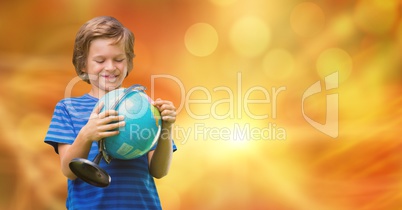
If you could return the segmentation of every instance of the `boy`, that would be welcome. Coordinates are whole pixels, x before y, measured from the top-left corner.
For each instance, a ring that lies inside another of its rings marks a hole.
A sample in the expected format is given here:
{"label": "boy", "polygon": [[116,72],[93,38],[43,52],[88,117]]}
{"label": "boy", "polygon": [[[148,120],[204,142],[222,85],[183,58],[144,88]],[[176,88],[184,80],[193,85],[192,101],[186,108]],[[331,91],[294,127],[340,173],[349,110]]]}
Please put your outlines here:
{"label": "boy", "polygon": [[153,102],[160,112],[162,117],[162,132],[156,146],[144,156],[131,160],[123,160],[113,159],[109,165],[104,160],[99,163],[101,168],[108,172],[113,179],[108,188],[101,188],[90,185],[75,176],[69,168],[70,161],[75,158],[84,158],[92,160],[98,152],[97,141],[119,133],[118,128],[125,125],[124,117],[119,115],[116,110],[107,110],[101,113],[102,105],[95,106],[99,99],[108,92],[121,87],[123,80],[133,68],[134,49],[134,35],[115,18],[103,16],[90,20],[81,27],[76,36],[73,55],[73,62],[78,76],[91,85],[90,92],[80,97],[63,99],[56,106],[46,137],[45,142],[53,146],[56,152],[60,155],[62,173],[68,178],[68,195],[66,203],[67,209],[161,209],[160,203],[153,177],[161,178],[167,174],[172,158],[172,154],[176,147],[171,138],[172,125],[176,119],[176,109],[172,102],[160,99]]}

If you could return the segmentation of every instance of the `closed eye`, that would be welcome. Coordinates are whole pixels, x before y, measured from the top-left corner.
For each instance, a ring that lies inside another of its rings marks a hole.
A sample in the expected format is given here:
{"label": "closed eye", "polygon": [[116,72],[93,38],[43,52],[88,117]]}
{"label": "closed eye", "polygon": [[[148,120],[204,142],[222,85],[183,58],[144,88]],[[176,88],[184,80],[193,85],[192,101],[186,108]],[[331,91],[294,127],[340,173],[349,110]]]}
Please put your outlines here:
{"label": "closed eye", "polygon": [[114,61],[118,62],[122,62],[126,59],[117,59]]}

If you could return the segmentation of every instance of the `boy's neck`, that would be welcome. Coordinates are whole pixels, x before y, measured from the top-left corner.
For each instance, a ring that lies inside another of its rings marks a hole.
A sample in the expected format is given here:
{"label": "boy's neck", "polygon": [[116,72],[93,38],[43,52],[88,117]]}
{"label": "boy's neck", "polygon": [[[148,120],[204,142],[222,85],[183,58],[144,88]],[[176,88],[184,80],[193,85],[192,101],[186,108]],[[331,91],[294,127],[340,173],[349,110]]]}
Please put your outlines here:
{"label": "boy's neck", "polygon": [[96,88],[97,89],[92,88],[88,94],[94,97],[99,99],[103,97],[107,92],[103,90],[100,90]]}

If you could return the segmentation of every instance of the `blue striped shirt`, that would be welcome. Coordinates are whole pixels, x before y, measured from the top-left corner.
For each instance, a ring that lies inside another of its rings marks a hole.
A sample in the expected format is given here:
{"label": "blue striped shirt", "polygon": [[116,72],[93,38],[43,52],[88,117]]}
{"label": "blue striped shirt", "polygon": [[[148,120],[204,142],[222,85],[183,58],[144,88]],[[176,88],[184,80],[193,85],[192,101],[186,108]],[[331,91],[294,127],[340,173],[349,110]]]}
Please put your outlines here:
{"label": "blue striped shirt", "polygon": [[[108,164],[102,159],[99,165],[112,177],[110,185],[105,188],[97,187],[90,185],[78,178],[74,180],[68,179],[68,195],[66,203],[66,207],[71,210],[94,209],[98,210],[105,209],[117,209],[121,210],[128,209],[161,209],[160,202],[154,180],[149,171],[147,154],[132,160],[122,160],[114,159]],[[89,117],[99,99],[86,94],[80,97],[63,99],[56,105],[52,119],[44,142],[52,145],[58,154],[58,143],[72,144],[80,130],[88,121]],[[97,142],[93,142],[88,158],[91,162],[98,152]],[[173,143],[173,150],[177,149]]]}

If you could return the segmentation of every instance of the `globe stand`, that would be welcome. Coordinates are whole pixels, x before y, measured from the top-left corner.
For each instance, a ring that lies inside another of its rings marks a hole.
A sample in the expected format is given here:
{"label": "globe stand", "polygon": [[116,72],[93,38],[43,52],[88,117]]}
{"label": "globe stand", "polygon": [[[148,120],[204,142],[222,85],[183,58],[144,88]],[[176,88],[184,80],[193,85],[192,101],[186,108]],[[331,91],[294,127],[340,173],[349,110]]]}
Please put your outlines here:
{"label": "globe stand", "polygon": [[[112,159],[103,151],[104,144],[103,139],[98,141],[98,146],[99,152],[96,156],[92,162],[88,160],[83,158],[75,158],[70,161],[69,165],[70,169],[77,177],[90,184],[99,187],[105,187],[109,186],[111,179],[110,175],[98,165],[103,156],[105,160],[108,164]],[[144,91],[146,88],[140,85],[132,85],[124,90],[122,96],[117,100],[115,102],[109,109],[115,109],[120,102],[131,92],[136,91]],[[159,131],[160,134],[160,128]]]}
{"label": "globe stand", "polygon": [[102,145],[101,147],[102,142],[98,142],[99,152],[96,156],[93,161],[90,161],[86,159],[82,158],[76,158],[72,160],[69,164],[69,166],[72,172],[78,177],[84,181],[92,185],[99,187],[105,187],[109,186],[111,179],[111,178],[108,173],[99,166],[100,161],[102,158]]}

